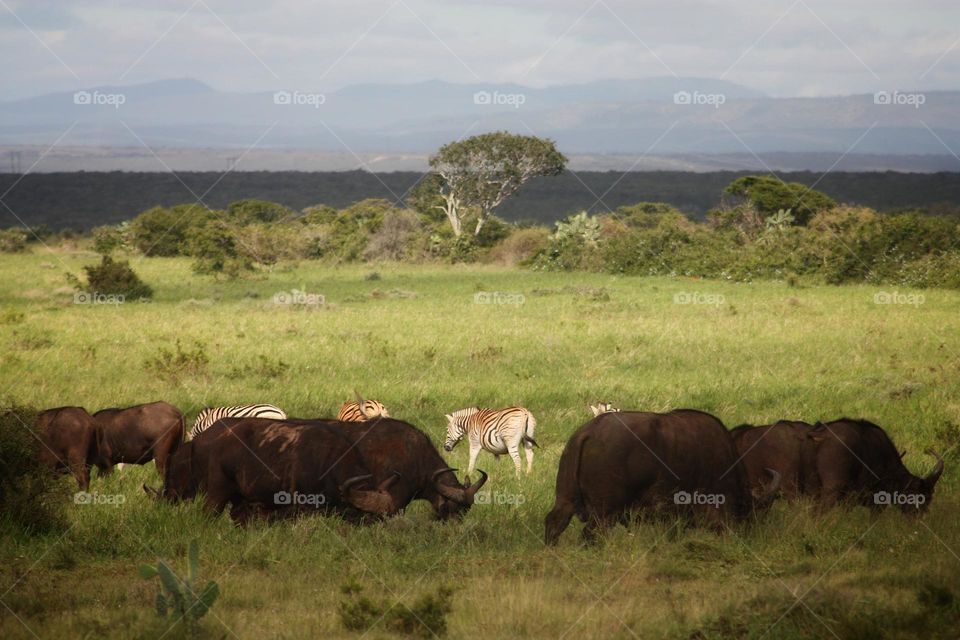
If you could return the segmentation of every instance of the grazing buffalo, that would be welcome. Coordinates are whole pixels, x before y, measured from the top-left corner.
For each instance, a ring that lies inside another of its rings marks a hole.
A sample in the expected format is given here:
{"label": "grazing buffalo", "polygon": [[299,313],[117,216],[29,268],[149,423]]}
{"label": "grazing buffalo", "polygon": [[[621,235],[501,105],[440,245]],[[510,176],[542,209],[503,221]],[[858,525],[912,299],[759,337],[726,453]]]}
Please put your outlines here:
{"label": "grazing buffalo", "polygon": [[561,456],[557,479],[555,504],[545,521],[545,542],[554,545],[575,514],[585,523],[583,534],[584,541],[593,541],[597,533],[618,522],[628,523],[631,511],[687,513],[718,526],[747,517],[755,509],[768,505],[776,491],[780,476],[771,470],[772,481],[760,492],[751,494],[743,467],[739,462],[733,439],[720,420],[709,414],[692,410],[676,410],[665,414],[634,412],[604,413],[583,425],[569,440]]}
{"label": "grazing buffalo", "polygon": [[421,499],[430,502],[437,517],[443,521],[453,516],[461,517],[473,506],[475,495],[487,480],[487,475],[480,470],[481,479],[473,484],[461,484],[441,456],[427,435],[412,425],[399,420],[384,418],[367,422],[344,422],[322,421],[323,424],[334,425],[354,444],[366,462],[376,482],[381,482],[396,472],[401,476],[389,490],[399,508],[406,507],[412,500]]}
{"label": "grazing buffalo", "polygon": [[888,506],[900,506],[904,512],[921,512],[929,507],[936,484],[945,468],[942,458],[931,450],[927,450],[937,461],[932,471],[924,478],[913,475],[905,466],[891,439],[881,427],[868,421],[843,418],[832,422],[817,424],[810,432],[810,438],[816,443],[815,466],[819,481],[819,500],[822,508],[833,507],[839,500],[848,499],[878,509]]}
{"label": "grazing buffalo", "polygon": [[184,444],[173,456],[166,474],[162,492],[144,487],[150,493],[174,501],[194,498],[200,490],[204,492],[204,508],[218,515],[231,503],[231,518],[241,525],[254,515],[287,516],[309,511],[340,514],[355,521],[365,514],[383,516],[395,513],[397,508],[387,489],[399,479],[394,473],[375,488],[370,488],[372,477],[360,454],[339,430],[325,425],[291,423],[257,418],[229,419],[220,420],[195,439]]}
{"label": "grazing buffalo", "polygon": [[97,456],[98,449],[96,424],[92,416],[82,407],[61,407],[42,411],[36,418],[35,429],[41,444],[38,454],[39,463],[53,469],[69,470],[77,480],[80,490],[85,491],[89,488],[89,471],[91,463]]}
{"label": "grazing buffalo", "polygon": [[768,478],[768,469],[773,469],[781,475],[780,490],[785,499],[796,499],[805,494],[817,492],[819,484],[815,466],[816,443],[809,437],[812,425],[796,421],[779,421],[774,424],[761,426],[741,425],[731,431],[738,453],[741,458],[751,490],[761,489]]}
{"label": "grazing buffalo", "polygon": [[184,427],[184,415],[175,407],[165,402],[154,402],[121,409],[105,409],[92,414],[101,433],[97,464],[102,470],[109,472],[115,464],[122,463],[144,464],[154,459],[158,471],[164,476],[168,461],[183,441]]}

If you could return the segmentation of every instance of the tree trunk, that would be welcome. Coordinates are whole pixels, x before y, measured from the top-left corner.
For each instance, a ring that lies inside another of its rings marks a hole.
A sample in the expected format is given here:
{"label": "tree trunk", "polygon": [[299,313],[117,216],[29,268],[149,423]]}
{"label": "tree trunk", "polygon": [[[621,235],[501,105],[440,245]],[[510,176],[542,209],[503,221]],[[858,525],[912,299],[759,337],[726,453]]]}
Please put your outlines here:
{"label": "tree trunk", "polygon": [[484,224],[487,218],[486,214],[482,214],[478,218],[477,223],[474,234],[475,237],[479,235]]}
{"label": "tree trunk", "polygon": [[454,195],[451,193],[449,194],[440,194],[444,201],[444,205],[440,207],[444,212],[451,224],[452,229],[456,237],[460,237],[462,233],[462,222],[460,218],[458,203]]}

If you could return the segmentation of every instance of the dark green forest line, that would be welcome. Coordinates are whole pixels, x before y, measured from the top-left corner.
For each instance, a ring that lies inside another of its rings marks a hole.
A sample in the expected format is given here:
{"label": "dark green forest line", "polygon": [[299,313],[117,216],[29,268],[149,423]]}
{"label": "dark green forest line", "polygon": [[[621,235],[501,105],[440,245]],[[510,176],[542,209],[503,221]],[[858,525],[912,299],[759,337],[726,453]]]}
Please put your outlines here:
{"label": "dark green forest line", "polygon": [[[372,173],[360,170],[344,172],[231,172],[136,173],[116,172],[39,173],[26,175],[0,174],[0,192],[7,207],[0,209],[0,228],[24,223],[31,226],[45,225],[53,229],[88,230],[95,226],[129,220],[149,207],[193,203],[198,196],[211,208],[223,208],[233,201],[252,198],[273,201],[295,210],[319,204],[342,208],[367,198],[405,199],[407,193],[423,176],[416,172]],[[702,218],[709,209],[718,205],[725,185],[750,173],[733,171],[702,173],[674,171],[640,172],[566,172],[559,176],[534,179],[496,211],[506,221],[553,223],[581,210],[600,213],[639,202],[666,202],[693,218]],[[883,212],[907,208],[922,208],[935,213],[960,203],[960,174],[875,172],[850,173],[780,172],[781,180],[815,186],[839,203],[855,203]]]}

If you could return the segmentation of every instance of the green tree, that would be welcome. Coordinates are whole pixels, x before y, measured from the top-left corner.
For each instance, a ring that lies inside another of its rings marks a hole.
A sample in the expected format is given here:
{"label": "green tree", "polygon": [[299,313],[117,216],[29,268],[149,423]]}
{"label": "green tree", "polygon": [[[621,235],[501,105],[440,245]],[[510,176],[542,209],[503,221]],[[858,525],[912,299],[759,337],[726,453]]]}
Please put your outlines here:
{"label": "green tree", "polygon": [[791,213],[796,224],[805,225],[817,212],[834,208],[837,204],[832,198],[801,183],[787,183],[771,176],[744,176],[733,181],[724,189],[725,193],[749,200],[764,218],[775,215],[781,210]]}
{"label": "green tree", "polygon": [[568,159],[557,150],[553,141],[531,136],[522,136],[500,131],[476,136],[444,145],[430,160],[430,166],[443,182],[440,194],[442,202],[441,208],[450,222],[456,236],[461,236],[464,211],[470,206],[476,210],[477,220],[473,236],[478,236],[493,210],[514,193],[525,183],[536,176],[559,175],[563,170]]}

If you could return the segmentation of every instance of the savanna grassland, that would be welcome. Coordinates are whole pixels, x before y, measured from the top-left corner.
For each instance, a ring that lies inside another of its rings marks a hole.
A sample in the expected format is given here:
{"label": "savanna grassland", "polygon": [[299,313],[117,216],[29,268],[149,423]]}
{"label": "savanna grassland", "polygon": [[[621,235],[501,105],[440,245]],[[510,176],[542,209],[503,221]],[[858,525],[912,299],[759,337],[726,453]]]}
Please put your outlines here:
{"label": "savanna grassland", "polygon": [[[224,282],[192,274],[188,258],[131,258],[131,265],[156,292],[151,303],[76,304],[63,274],[96,261],[93,253],[40,252],[0,257],[0,399],[40,408],[76,404],[91,410],[164,399],[193,417],[203,406],[271,401],[297,416],[329,416],[356,391],[385,403],[392,415],[413,423],[442,443],[445,413],[466,406],[525,405],[537,416],[539,449],[531,476],[515,480],[510,459],[481,454],[479,466],[491,473],[489,498],[458,523],[434,523],[426,504],[416,503],[402,516],[361,529],[327,517],[235,528],[226,517],[207,519],[196,504],[154,504],[139,487],[160,482],[152,463],[92,480],[91,491],[124,496],[122,504],[67,504],[67,527],[40,536],[3,524],[0,535],[0,638],[170,638],[187,632],[158,618],[152,609],[156,585],[138,577],[138,566],[162,556],[180,566],[189,540],[201,539],[201,575],[219,582],[222,596],[201,623],[200,634],[220,638],[393,637],[382,625],[364,633],[345,630],[338,613],[347,585],[375,599],[410,604],[444,584],[454,590],[446,635],[453,638],[861,638],[956,637],[960,624],[960,468],[954,447],[960,438],[960,292],[926,289],[907,304],[877,304],[874,296],[895,290],[873,286],[808,286],[538,272],[478,266],[326,266],[315,262],[260,277]],[[921,519],[848,507],[817,516],[809,504],[777,503],[768,516],[719,534],[665,521],[617,528],[598,547],[580,547],[575,522],[554,550],[543,547],[543,518],[551,506],[558,458],[568,436],[589,417],[588,403],[607,399],[622,408],[659,411],[682,406],[710,411],[732,427],[739,423],[865,417],[883,425],[906,452],[906,465],[918,475],[930,469],[929,445],[946,454],[947,465],[930,512]],[[294,290],[325,296],[325,306],[314,309],[274,304],[274,295]],[[500,304],[478,304],[476,293],[501,292]],[[447,457],[453,466],[467,466],[463,444]],[[76,485],[64,478],[63,492],[72,495]]]}

